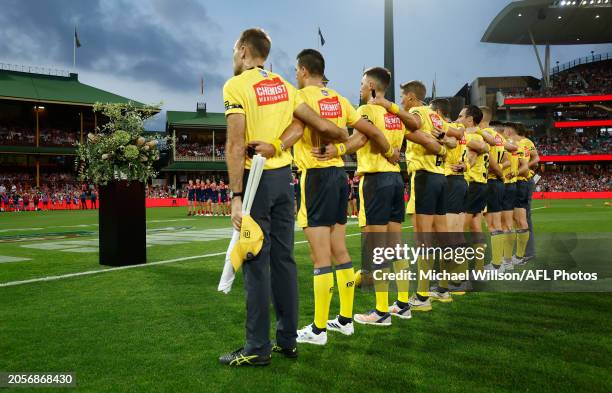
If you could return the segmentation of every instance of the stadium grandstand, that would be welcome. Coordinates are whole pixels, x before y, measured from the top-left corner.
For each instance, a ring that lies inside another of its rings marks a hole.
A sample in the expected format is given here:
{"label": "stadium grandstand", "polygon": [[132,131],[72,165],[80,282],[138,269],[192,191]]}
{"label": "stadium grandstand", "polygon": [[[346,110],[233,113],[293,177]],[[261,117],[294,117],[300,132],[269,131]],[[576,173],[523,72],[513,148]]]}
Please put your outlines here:
{"label": "stadium grandstand", "polygon": [[[612,43],[612,25],[605,21],[612,21],[612,5],[607,1],[573,1],[522,0],[510,2],[492,21],[480,41],[487,43],[519,45],[530,45],[534,48],[535,58],[543,75],[539,77],[530,76],[478,78],[459,93],[474,105],[486,105],[495,109],[496,118],[502,121],[521,122],[532,131],[530,137],[536,144],[540,155],[540,173],[542,178],[536,190],[552,192],[609,192],[612,188],[610,177],[610,145],[612,134],[612,53],[595,53],[551,67],[550,47],[557,45]],[[539,45],[545,45],[544,56],[540,54]]]}
{"label": "stadium grandstand", "polygon": [[86,204],[82,207],[91,207],[96,187],[77,182],[74,166],[75,144],[83,141],[87,134],[104,122],[104,118],[92,110],[95,102],[125,103],[131,102],[142,107],[141,103],[80,82],[77,74],[65,71],[0,64],[0,207],[5,210],[10,206],[14,209],[22,206],[21,210],[57,208],[80,208],[85,195]]}

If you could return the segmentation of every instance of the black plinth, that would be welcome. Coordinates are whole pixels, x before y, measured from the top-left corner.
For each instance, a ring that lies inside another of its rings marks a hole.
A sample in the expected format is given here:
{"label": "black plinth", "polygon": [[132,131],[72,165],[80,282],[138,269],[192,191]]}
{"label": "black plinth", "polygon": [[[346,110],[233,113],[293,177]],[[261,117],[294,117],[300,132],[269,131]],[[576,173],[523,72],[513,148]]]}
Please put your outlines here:
{"label": "black plinth", "polygon": [[120,266],[146,263],[146,213],[144,184],[140,182],[115,181],[99,187],[100,206],[99,211],[99,261],[101,265]]}

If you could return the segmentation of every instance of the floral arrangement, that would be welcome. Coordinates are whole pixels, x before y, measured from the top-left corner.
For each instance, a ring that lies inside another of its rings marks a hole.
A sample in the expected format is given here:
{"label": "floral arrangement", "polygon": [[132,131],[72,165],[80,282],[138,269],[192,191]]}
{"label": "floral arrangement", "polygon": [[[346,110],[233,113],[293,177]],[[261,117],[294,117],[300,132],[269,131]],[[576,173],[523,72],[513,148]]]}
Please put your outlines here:
{"label": "floral arrangement", "polygon": [[156,112],[155,107],[136,108],[132,103],[125,104],[107,103],[96,103],[93,108],[95,112],[99,112],[108,118],[108,122],[97,128],[95,133],[88,133],[85,143],[77,143],[77,156],[75,162],[79,180],[83,181],[87,180],[100,185],[104,185],[113,180],[123,180],[144,182],[157,175],[153,165],[159,158],[158,140],[143,136],[144,128],[144,120]]}

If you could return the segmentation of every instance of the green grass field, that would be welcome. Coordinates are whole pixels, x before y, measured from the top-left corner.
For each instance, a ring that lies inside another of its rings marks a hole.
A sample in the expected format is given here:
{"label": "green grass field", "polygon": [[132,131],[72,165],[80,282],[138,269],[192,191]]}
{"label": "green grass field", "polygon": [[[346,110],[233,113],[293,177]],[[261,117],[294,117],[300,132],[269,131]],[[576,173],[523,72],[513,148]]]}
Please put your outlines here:
{"label": "green grass field", "polygon": [[[182,208],[148,209],[148,262],[170,261],[170,263],[0,287],[0,371],[22,372],[75,371],[79,391],[88,392],[327,391],[526,392],[612,392],[612,293],[471,293],[448,304],[435,303],[432,313],[421,313],[406,321],[394,319],[390,329],[356,325],[356,334],[352,338],[330,333],[327,347],[301,345],[298,361],[274,357],[270,367],[231,369],[217,364],[218,355],[242,346],[244,335],[244,295],[240,276],[229,296],[216,292],[224,256],[208,256],[226,251],[230,223],[228,218],[202,217],[188,218]],[[103,269],[97,261],[97,211],[0,214],[0,284]],[[533,219],[536,232],[612,232],[612,207],[605,207],[603,199],[572,201],[550,201],[548,208],[534,201]],[[302,232],[296,232],[295,256],[299,267],[300,299],[300,327],[311,322],[313,309],[312,292],[312,267]],[[360,239],[356,223],[352,220],[347,241],[354,260],[358,260]],[[361,312],[373,307],[373,294],[356,291],[355,312]],[[338,297],[335,293],[331,313],[338,311]]]}

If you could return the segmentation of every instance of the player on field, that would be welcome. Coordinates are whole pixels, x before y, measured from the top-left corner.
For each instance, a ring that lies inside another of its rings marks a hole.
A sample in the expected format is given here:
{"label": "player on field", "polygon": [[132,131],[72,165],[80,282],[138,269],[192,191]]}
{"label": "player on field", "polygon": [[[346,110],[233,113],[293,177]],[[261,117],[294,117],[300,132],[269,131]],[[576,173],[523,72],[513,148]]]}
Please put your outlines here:
{"label": "player on field", "polygon": [[216,216],[219,215],[218,207],[219,205],[219,191],[216,182],[213,180],[210,186],[210,199],[211,209],[210,211],[212,216]]}
{"label": "player on field", "polygon": [[[428,247],[434,244],[434,232],[446,233],[447,229],[445,200],[446,196],[446,179],[444,175],[444,161],[447,151],[445,146],[441,146],[441,150],[435,154],[417,141],[412,140],[410,152],[410,162],[415,172],[413,177],[414,193],[415,219],[415,228],[417,244],[423,244]],[[414,80],[401,85],[401,99],[402,109],[393,106],[377,98],[373,101],[390,108],[399,116],[405,126],[410,130],[418,130],[426,135],[440,140],[449,147],[456,147],[456,140],[463,136],[463,130],[450,127],[446,121],[428,106],[423,105],[426,93],[426,87],[422,82]],[[433,258],[420,256],[418,262],[419,277],[417,292],[410,300],[409,308],[415,311],[431,311],[431,302],[429,296],[429,281],[424,275],[432,269],[434,262]],[[414,131],[407,136],[409,140]]]}
{"label": "player on field", "polygon": [[535,190],[535,184],[533,179],[540,160],[538,152],[533,142],[526,137],[526,131],[526,130],[519,128],[520,133],[521,132],[525,131],[522,135],[525,136],[527,146],[529,149],[529,156],[530,158],[528,164],[529,169],[528,184],[528,200],[527,217],[527,221],[530,233],[523,260],[524,263],[535,257],[535,240],[532,222],[531,219],[531,213],[532,195]]}
{"label": "player on field", "polygon": [[[305,124],[313,128],[324,140],[345,141],[348,137],[347,131],[320,117],[305,103],[297,90],[280,76],[263,68],[271,47],[271,41],[267,33],[260,29],[245,29],[234,45],[233,54],[234,76],[225,83],[223,90],[227,130],[226,158],[232,195],[231,212],[232,224],[238,231],[242,224],[242,200],[247,172],[251,167],[251,158],[245,153],[254,152],[267,158],[250,213],[251,217],[263,232],[264,240],[260,253],[242,265],[246,297],[246,345],[238,350],[221,356],[219,362],[232,366],[255,365],[268,365],[271,361],[271,351],[275,351],[294,359],[297,355],[296,343],[298,315],[297,270],[293,255],[295,218],[294,213],[294,192],[290,186],[292,156],[288,150],[302,136]],[[269,309],[271,299],[276,313],[276,344],[273,348],[270,338],[270,320]]]}
{"label": "player on field", "polygon": [[[533,174],[529,165],[536,166],[540,158],[535,156],[537,152],[533,143],[525,136],[526,132],[525,127],[521,124],[517,122],[515,132],[512,138],[518,147],[518,151],[519,165],[517,181],[517,194],[514,212],[514,220],[517,226],[516,233],[516,254],[512,258],[513,265],[521,265],[525,263],[524,257],[530,235],[527,217],[527,211],[529,208],[529,203],[531,188],[529,181]],[[532,160],[532,152],[535,152]]]}
{"label": "player on field", "polygon": [[226,216],[229,215],[229,204],[228,191],[228,187],[224,182],[223,180],[220,180],[219,185],[219,191],[220,199],[219,197],[220,204],[219,202],[220,210],[220,215]]}
{"label": "player on field", "polygon": [[187,194],[188,206],[188,216],[194,215],[195,213],[194,203],[195,195],[195,189],[193,184],[193,180],[189,180],[188,183],[187,187],[187,191],[188,195]]}
{"label": "player on field", "polygon": [[[362,82],[361,96],[368,104],[360,107],[361,114],[378,126],[385,129],[385,133],[395,147],[400,148],[404,137],[414,143],[413,150],[419,149],[420,154],[443,158],[446,153],[446,148],[436,141],[429,128],[424,124],[430,124],[431,120],[428,116],[422,122],[420,117],[407,112],[417,100],[410,83],[402,86],[402,109],[396,104],[385,99],[384,95],[390,80],[390,73],[382,68],[374,68],[365,72]],[[379,154],[375,154],[367,145],[358,151],[358,172],[363,175],[360,185],[360,224],[366,232],[390,232],[389,245],[397,244],[401,239],[401,227],[405,214],[403,196],[404,185],[399,170],[399,166],[385,162]],[[411,318],[408,280],[397,280],[398,297],[392,306],[388,307],[388,283],[376,279],[376,308],[367,313],[354,316],[357,322],[370,324],[391,325],[390,314],[402,318]],[[408,261],[395,261],[394,266],[396,273],[408,269]],[[422,93],[419,93],[418,104],[424,99],[424,85]],[[418,216],[419,200],[417,196],[416,203]]]}
{"label": "player on field", "polygon": [[194,216],[201,216],[202,211],[201,210],[201,182],[199,178],[198,177],[195,181],[194,187],[195,197],[195,211]]}
{"label": "player on field", "polygon": [[496,123],[492,126],[491,122],[492,112],[488,107],[480,107],[483,113],[483,119],[479,126],[480,134],[489,145],[491,149],[490,154],[488,179],[487,184],[487,210],[486,219],[491,241],[491,263],[484,267],[488,270],[499,269],[505,270],[509,265],[504,263],[504,248],[505,234],[502,222],[502,212],[504,209],[504,202],[506,186],[506,181],[504,175],[504,168],[511,166],[510,157],[511,153],[517,150],[517,147],[503,136],[503,127]]}
{"label": "player on field", "polygon": [[[504,240],[503,241],[503,260],[502,264],[505,270],[512,270],[513,266],[511,262],[515,240],[514,223],[514,209],[516,202],[516,186],[519,164],[519,155],[517,150],[509,152],[509,165],[505,166],[503,170],[505,186],[503,202],[502,203],[502,227]],[[513,134],[515,136],[517,126],[513,123],[503,123],[503,135],[507,141],[512,143]]]}
{"label": "player on field", "polygon": [[[465,162],[467,151],[466,146],[465,135],[458,140],[455,147],[449,148],[444,163],[444,173],[447,181],[446,196],[446,219],[450,246],[457,247],[463,245],[465,240],[463,234],[465,197],[467,190],[467,183],[464,177],[464,173],[467,168]],[[431,108],[446,121],[449,121],[449,126],[457,129],[466,127],[461,123],[450,122],[450,102],[446,99],[434,99],[430,104]],[[445,279],[439,280],[437,288],[430,292],[430,299],[445,302],[453,301],[449,293],[449,282]],[[460,267],[465,267],[454,262],[440,259],[440,271],[453,273],[458,272]],[[454,285],[453,294],[461,295],[466,292],[456,290],[461,282],[453,282]]]}
{"label": "player on field", "polygon": [[[484,249],[484,237],[482,233],[482,222],[483,212],[486,206],[487,186],[490,147],[479,133],[478,124],[482,121],[483,113],[477,106],[469,105],[464,108],[459,114],[458,121],[463,123],[467,131],[465,136],[467,149],[467,158],[468,166],[465,176],[468,186],[466,197],[465,214],[465,226],[472,234],[471,240],[475,249]],[[475,257],[475,269],[480,271],[484,269],[484,255],[481,257]],[[476,255],[482,255],[481,252]]]}
{"label": "player on field", "polygon": [[[310,247],[310,251],[314,266],[313,282],[315,306],[313,323],[298,331],[297,342],[324,345],[327,341],[327,329],[351,336],[354,331],[352,319],[355,275],[351,259],[346,246],[347,203],[349,190],[342,157],[347,151],[346,145],[340,141],[324,138],[309,127],[305,127],[303,136],[294,146],[295,163],[301,173],[301,203],[297,218],[299,226],[303,228]],[[374,125],[361,117],[348,100],[323,84],[325,65],[324,57],[315,49],[305,49],[297,55],[296,78],[303,100],[320,116],[333,122],[339,127],[351,126],[358,132],[366,136],[379,151],[387,152],[387,156],[392,157],[395,151],[383,133]],[[333,291],[334,269],[340,298],[340,312],[335,319],[327,321]],[[325,149],[326,143],[333,143],[337,151],[337,156],[329,160],[318,160],[321,149]],[[313,151],[319,154],[313,156]]]}

